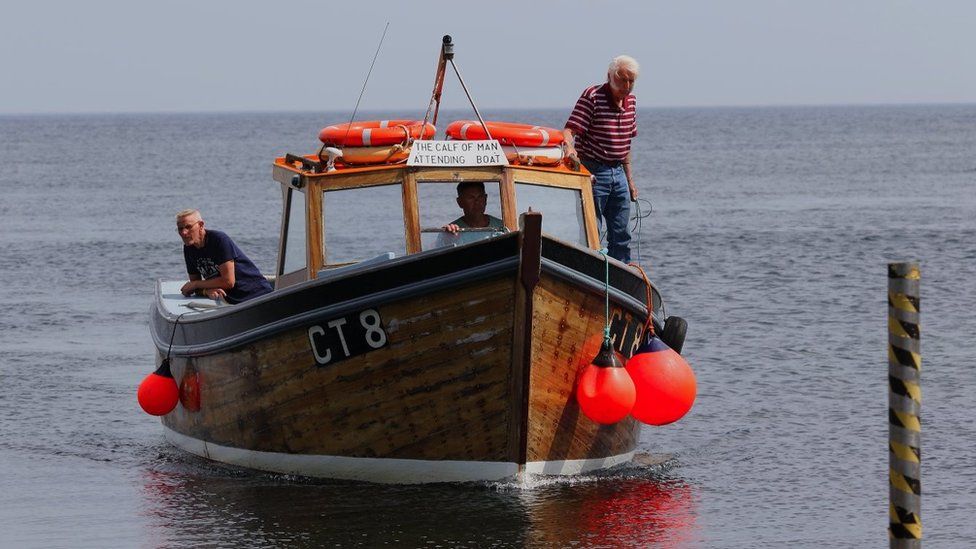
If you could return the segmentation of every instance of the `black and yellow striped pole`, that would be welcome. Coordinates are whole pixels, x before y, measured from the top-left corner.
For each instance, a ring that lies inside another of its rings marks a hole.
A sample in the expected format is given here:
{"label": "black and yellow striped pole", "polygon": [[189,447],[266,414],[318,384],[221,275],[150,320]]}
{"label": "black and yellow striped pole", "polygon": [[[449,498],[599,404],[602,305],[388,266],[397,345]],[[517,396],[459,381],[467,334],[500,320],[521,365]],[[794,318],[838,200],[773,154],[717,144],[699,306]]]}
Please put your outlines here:
{"label": "black and yellow striped pole", "polygon": [[922,528],[921,520],[920,441],[920,410],[921,404],[920,371],[921,362],[919,317],[920,305],[920,271],[917,263],[890,263],[888,267],[889,397],[889,454],[890,484],[889,488],[890,516],[889,538],[891,548],[921,548]]}

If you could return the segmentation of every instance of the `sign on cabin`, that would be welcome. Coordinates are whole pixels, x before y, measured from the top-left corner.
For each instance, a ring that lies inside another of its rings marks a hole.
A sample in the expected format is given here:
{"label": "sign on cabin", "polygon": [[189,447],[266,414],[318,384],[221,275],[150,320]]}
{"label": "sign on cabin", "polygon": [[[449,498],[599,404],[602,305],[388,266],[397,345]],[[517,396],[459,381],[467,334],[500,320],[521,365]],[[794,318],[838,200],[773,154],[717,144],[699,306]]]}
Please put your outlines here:
{"label": "sign on cabin", "polygon": [[424,166],[435,167],[448,166],[452,167],[461,166],[501,166],[508,165],[508,161],[500,143],[496,140],[418,140],[413,142],[407,164],[409,166]]}

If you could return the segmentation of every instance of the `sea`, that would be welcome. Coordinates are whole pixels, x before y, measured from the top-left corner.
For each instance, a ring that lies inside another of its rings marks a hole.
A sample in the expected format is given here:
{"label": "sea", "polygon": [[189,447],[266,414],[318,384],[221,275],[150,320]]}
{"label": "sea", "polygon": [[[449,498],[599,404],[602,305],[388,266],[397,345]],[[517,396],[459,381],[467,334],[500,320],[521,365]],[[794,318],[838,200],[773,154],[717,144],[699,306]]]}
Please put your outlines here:
{"label": "sea", "polygon": [[[512,482],[393,486],[269,474],[208,462],[167,445],[158,419],[144,414],[136,402],[136,386],[155,366],[147,319],[155,280],[185,277],[174,213],[186,207],[200,208],[209,226],[228,232],[264,272],[273,272],[280,220],[281,189],[271,180],[271,161],[286,153],[315,153],[319,128],[349,119],[351,112],[23,115],[0,116],[0,530],[0,547],[76,548],[317,547],[641,547],[769,548],[880,547],[888,545],[887,263],[917,260],[921,269],[922,412],[922,513],[925,543],[933,547],[976,547],[976,345],[976,105],[657,108],[640,110],[633,171],[642,200],[633,251],[662,292],[669,312],[690,324],[683,353],[697,375],[698,397],[688,415],[670,426],[642,428],[639,451],[664,461],[571,478],[538,477]],[[567,109],[484,112],[486,118],[562,127]],[[359,112],[358,119],[421,117],[423,112]],[[472,118],[471,111],[442,112],[439,119]],[[363,203],[362,219],[385,215]]]}

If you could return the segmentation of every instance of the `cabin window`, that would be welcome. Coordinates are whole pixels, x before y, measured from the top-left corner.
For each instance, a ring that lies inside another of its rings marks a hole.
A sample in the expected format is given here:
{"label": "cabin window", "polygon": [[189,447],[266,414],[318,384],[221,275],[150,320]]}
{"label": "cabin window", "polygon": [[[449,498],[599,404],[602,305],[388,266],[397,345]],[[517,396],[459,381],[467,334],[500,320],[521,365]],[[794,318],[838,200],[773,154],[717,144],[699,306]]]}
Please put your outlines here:
{"label": "cabin window", "polygon": [[406,253],[401,184],[391,184],[368,187],[325,191],[323,197],[323,221],[326,266],[360,261],[378,256],[387,252],[393,252],[399,257]]}
{"label": "cabin window", "polygon": [[577,189],[551,187],[517,182],[515,186],[517,206],[516,211],[520,213],[527,212],[530,207],[534,211],[542,213],[542,231],[562,240],[587,246],[587,242],[582,205],[581,191]]}
{"label": "cabin window", "polygon": [[303,192],[288,188],[288,211],[282,273],[278,274],[292,273],[306,268],[306,225],[305,196]]}
{"label": "cabin window", "polygon": [[[427,250],[447,246],[465,244],[494,236],[498,232],[478,232],[464,233],[458,237],[449,236],[438,229],[463,217],[464,213],[458,203],[457,182],[425,182],[418,185],[418,198],[421,233],[421,250]],[[497,181],[484,182],[486,198],[485,213],[498,219],[502,220],[499,185]]]}

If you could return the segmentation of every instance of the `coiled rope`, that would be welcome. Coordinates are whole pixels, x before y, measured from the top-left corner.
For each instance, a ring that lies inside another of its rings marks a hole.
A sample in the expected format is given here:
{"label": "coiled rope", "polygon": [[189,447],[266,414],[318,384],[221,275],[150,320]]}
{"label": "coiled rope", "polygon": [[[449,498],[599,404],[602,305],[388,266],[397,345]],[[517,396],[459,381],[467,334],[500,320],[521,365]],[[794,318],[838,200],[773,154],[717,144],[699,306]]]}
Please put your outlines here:
{"label": "coiled rope", "polygon": [[645,284],[646,295],[647,319],[645,323],[645,333],[653,336],[655,332],[653,322],[653,295],[650,281],[644,270],[639,264],[633,262],[628,264],[636,269],[640,272]]}
{"label": "coiled rope", "polygon": [[[634,207],[629,221],[633,223],[630,231],[636,238],[636,255],[638,263],[642,260],[641,253],[641,230],[643,220],[651,216],[653,212],[653,206],[649,199],[639,198],[634,203]],[[598,219],[603,229],[600,233],[600,242],[609,242],[607,237],[608,231],[607,224]],[[641,204],[646,202],[646,211],[642,211]]]}

